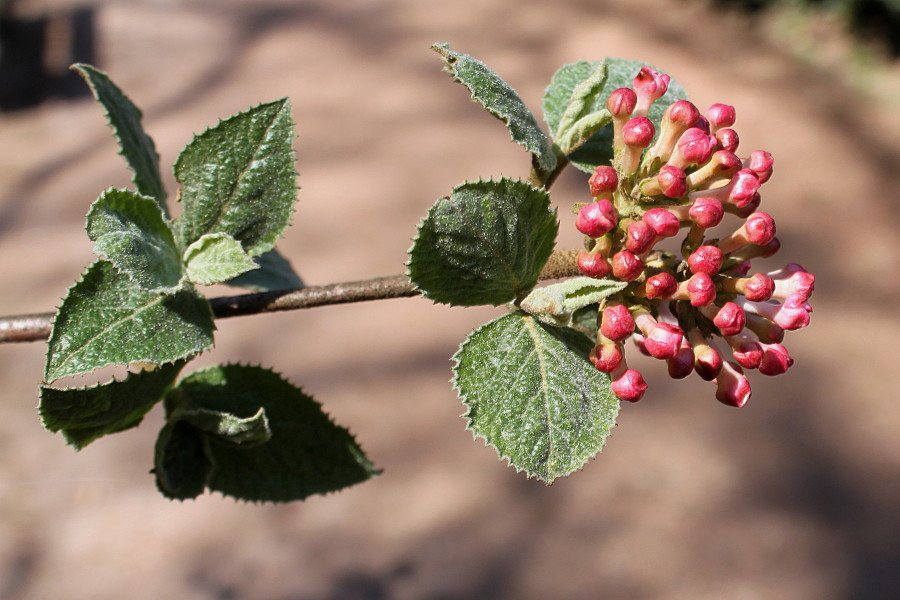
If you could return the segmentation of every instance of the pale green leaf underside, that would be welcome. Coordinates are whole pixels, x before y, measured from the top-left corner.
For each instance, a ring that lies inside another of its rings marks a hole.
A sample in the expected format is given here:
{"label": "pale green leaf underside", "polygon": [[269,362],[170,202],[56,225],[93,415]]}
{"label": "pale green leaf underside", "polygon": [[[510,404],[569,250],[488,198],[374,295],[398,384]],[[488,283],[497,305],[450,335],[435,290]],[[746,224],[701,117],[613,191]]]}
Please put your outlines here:
{"label": "pale green leaf underside", "polygon": [[45,427],[51,431],[60,431],[68,443],[80,449],[99,437],[137,426],[148,411],[162,398],[165,391],[175,380],[184,363],[180,362],[157,369],[128,374],[127,378],[121,381],[113,381],[88,388],[70,389],[56,389],[42,384],[39,411]]}
{"label": "pale green leaf underside", "polygon": [[239,417],[230,413],[216,410],[202,409],[191,409],[181,410],[170,416],[170,421],[181,420],[206,434],[214,435],[234,444],[249,445],[264,443],[270,440],[272,435],[264,408],[260,408],[255,414],[247,417]]}
{"label": "pale green leaf underside", "polygon": [[[229,442],[223,436],[202,434],[207,469],[188,453],[183,461],[164,446],[157,448],[157,477],[163,477],[159,487],[164,490],[175,479],[166,469],[179,474],[176,487],[180,490],[201,490],[204,486],[232,497],[250,501],[286,502],[335,491],[366,480],[378,473],[347,430],[333,423],[317,402],[276,373],[260,367],[226,364],[196,371],[183,379],[173,391],[196,408],[226,413],[245,419],[257,415],[262,408],[271,430],[271,440],[250,446]],[[174,436],[176,443],[191,446],[190,431],[183,431]],[[182,474],[186,473],[204,477],[203,485]],[[168,466],[160,473],[160,457],[165,457]],[[190,497],[180,492],[176,497]],[[189,426],[195,433],[201,430]]]}
{"label": "pale green leaf underside", "polygon": [[472,92],[472,98],[482,105],[486,110],[506,124],[513,141],[521,145],[535,157],[537,163],[544,172],[551,172],[556,165],[556,157],[549,140],[532,113],[525,105],[517,93],[502,78],[480,61],[466,54],[451,51],[448,44],[436,44],[431,47],[441,55],[445,62],[445,68],[454,80],[466,86]]}
{"label": "pale green leaf underside", "polygon": [[242,288],[257,292],[290,289],[298,289],[304,287],[304,283],[300,277],[294,270],[289,261],[275,249],[253,258],[258,268],[246,272],[233,279],[225,282],[226,285]]}
{"label": "pale green leaf underside", "polygon": [[586,358],[592,342],[572,330],[544,325],[531,316],[521,313],[510,313],[488,323],[471,333],[455,356],[454,384],[467,408],[468,428],[494,446],[502,459],[507,459],[515,468],[549,483],[582,467],[584,463],[600,451],[615,422],[620,402],[611,392],[608,376],[597,370]]}
{"label": "pale green leaf underside", "polygon": [[134,104],[110,79],[106,74],[87,64],[77,64],[72,66],[86,81],[99,104],[103,107],[109,123],[119,143],[121,153],[133,172],[133,180],[139,192],[144,195],[155,198],[164,213],[168,215],[165,202],[166,196],[159,169],[159,158],[153,141],[144,131],[142,125],[142,113]]}
{"label": "pale green leaf underside", "polygon": [[541,270],[552,252],[558,229],[555,211],[550,208],[549,194],[518,180],[502,179],[465,183],[454,189],[449,198],[439,199],[419,226],[417,236],[411,249],[408,265],[410,278],[425,296],[437,302],[467,306],[486,304],[499,305],[524,296],[536,283]]}
{"label": "pale green leaf underside", "polygon": [[161,365],[196,355],[213,345],[214,321],[208,302],[190,288],[171,295],[156,294],[139,288],[125,274],[119,273],[111,263],[100,260],[90,266],[82,279],[70,289],[57,314],[49,342],[45,378],[49,382],[63,377],[87,373],[107,365],[146,362]]}
{"label": "pale green leaf underside", "polygon": [[587,277],[578,277],[535,289],[521,302],[520,307],[540,320],[546,323],[559,326],[566,326],[571,324],[575,312],[589,305],[598,303],[607,297],[624,289],[628,284],[619,280],[609,279],[599,279]]}
{"label": "pale green leaf underside", "polygon": [[[573,91],[596,75],[596,70],[602,61],[581,61],[561,67],[554,75],[550,84],[545,91],[543,102],[544,119],[552,131],[559,131],[563,116],[573,97]],[[614,90],[623,87],[631,87],[634,78],[643,66],[653,67],[645,62],[614,58],[606,58],[607,76],[602,91],[594,96],[589,108],[584,114],[604,112],[608,96]],[[568,156],[572,164],[583,171],[591,173],[598,164],[610,164],[613,155],[612,144],[612,124],[606,124]],[[670,83],[666,95],[654,102],[650,109],[648,116],[658,128],[662,116],[669,104],[678,100],[688,99],[686,91],[673,79]]]}
{"label": "pale green leaf underside", "polygon": [[183,275],[181,259],[172,232],[155,199],[127,190],[108,189],[92,205],[86,220],[86,228],[89,238],[96,242],[94,251],[113,264],[120,271],[126,274],[141,288],[152,291],[174,291],[179,285]]}
{"label": "pale green leaf underside", "polygon": [[224,120],[194,138],[181,153],[175,165],[175,175],[182,188],[181,201],[185,210],[178,221],[179,241],[182,248],[186,248],[207,233],[225,233],[239,241],[249,255],[256,256],[272,249],[289,224],[296,196],[295,158],[292,146],[294,130],[289,101],[285,99],[253,107],[247,111]]}
{"label": "pale green leaf underside", "polygon": [[245,253],[240,243],[227,234],[223,233],[206,234],[190,245],[184,253],[185,268],[188,279],[195,284],[204,285],[211,285],[227,281],[243,273],[258,268],[257,263]]}

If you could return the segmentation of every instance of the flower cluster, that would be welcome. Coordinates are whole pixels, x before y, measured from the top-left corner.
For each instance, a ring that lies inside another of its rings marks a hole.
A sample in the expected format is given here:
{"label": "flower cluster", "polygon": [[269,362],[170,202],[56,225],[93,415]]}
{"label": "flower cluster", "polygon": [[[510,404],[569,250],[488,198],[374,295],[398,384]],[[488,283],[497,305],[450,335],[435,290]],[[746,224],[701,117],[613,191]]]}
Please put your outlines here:
{"label": "flower cluster", "polygon": [[[760,210],[760,188],[772,175],[773,159],[767,151],[752,151],[747,158],[739,158],[734,107],[715,103],[703,114],[689,101],[674,101],[665,112],[658,132],[647,116],[649,106],[667,92],[669,77],[644,66],[630,87],[612,91],[606,103],[614,124],[614,166],[598,166],[589,181],[593,202],[580,207],[575,226],[587,237],[585,250],[579,253],[578,266],[585,275],[629,282],[623,292],[607,298],[601,307],[596,345],[590,357],[596,368],[611,375],[613,392],[622,400],[638,401],[648,387],[639,371],[627,367],[623,344],[630,336],[642,352],[666,362],[670,376],[679,380],[693,372],[717,385],[716,398],[726,405],[743,407],[752,393],[744,369],[757,369],[766,376],[784,373],[794,361],[781,343],[786,330],[802,328],[809,324],[814,276],[795,263],[770,273],[751,273],[751,259],[771,257],[780,247],[773,218]],[[722,237],[710,234],[728,215],[741,219],[739,226]],[[658,249],[658,243],[685,230],[679,253]]]}

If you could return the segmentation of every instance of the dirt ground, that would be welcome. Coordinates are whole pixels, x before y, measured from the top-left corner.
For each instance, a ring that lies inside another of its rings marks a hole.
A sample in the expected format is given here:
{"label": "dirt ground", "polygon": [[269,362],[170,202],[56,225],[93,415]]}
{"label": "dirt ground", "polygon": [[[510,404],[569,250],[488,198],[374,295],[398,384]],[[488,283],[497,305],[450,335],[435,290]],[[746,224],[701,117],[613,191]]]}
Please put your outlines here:
{"label": "dirt ground", "polygon": [[[786,337],[796,365],[780,378],[753,377],[754,395],[747,407],[734,411],[715,402],[711,385],[694,378],[670,384],[658,368],[645,368],[651,388],[642,402],[625,407],[605,451],[581,471],[548,487],[517,474],[464,428],[461,406],[450,386],[450,357],[471,328],[499,313],[493,309],[448,309],[417,298],[220,321],[216,349],[197,363],[244,361],[271,365],[318,398],[337,421],[349,427],[384,474],[339,494],[281,506],[242,504],[214,495],[179,504],[160,497],[148,472],[161,415],[156,409],[139,429],[102,440],[77,453],[41,427],[35,408],[45,349],[42,343],[0,346],[4,414],[0,422],[0,599],[458,599],[871,600],[900,598],[900,395],[897,382],[898,296],[898,104],[876,103],[841,83],[830,71],[806,64],[738,16],[715,14],[704,3],[663,0],[617,2],[509,0],[359,0],[353,1],[123,0],[95,4],[98,62],[142,108],[165,165],[171,165],[191,134],[258,102],[289,96],[298,125],[299,203],[293,226],[280,246],[309,284],[400,273],[416,224],[433,201],[467,178],[527,174],[527,155],[443,73],[430,44],[441,41],[481,58],[505,77],[538,114],[542,91],[558,66],[575,60],[619,56],[652,62],[682,83],[701,107],[720,101],[736,105],[742,149],[767,149],[776,156],[776,175],[764,190],[764,207],[775,215],[784,250],[771,263],[799,262],[818,275],[812,326]],[[86,97],[0,115],[0,315],[51,310],[92,257],[82,218],[100,191],[130,179],[97,107]],[[577,244],[568,204],[584,200],[584,178],[572,171],[554,189],[568,246]]]}

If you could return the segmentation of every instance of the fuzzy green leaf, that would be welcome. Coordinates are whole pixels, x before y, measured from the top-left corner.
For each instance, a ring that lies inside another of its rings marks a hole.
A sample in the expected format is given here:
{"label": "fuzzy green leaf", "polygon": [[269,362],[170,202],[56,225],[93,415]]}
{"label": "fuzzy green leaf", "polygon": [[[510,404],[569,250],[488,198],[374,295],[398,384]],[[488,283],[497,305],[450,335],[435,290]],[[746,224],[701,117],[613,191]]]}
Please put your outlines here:
{"label": "fuzzy green leaf", "polygon": [[179,285],[183,276],[182,261],[171,230],[155,200],[128,190],[108,189],[92,205],[86,220],[86,228],[89,238],[96,242],[94,250],[130,278],[140,287],[147,290],[174,292]]}
{"label": "fuzzy green leaf", "polygon": [[199,285],[211,285],[227,281],[243,273],[258,268],[257,264],[243,249],[240,243],[229,235],[224,233],[205,234],[189,246],[184,253],[185,268],[188,279],[192,282]]}
{"label": "fuzzy green leaf", "polygon": [[271,431],[264,408],[260,408],[256,413],[248,417],[239,417],[230,413],[221,411],[204,409],[182,409],[170,415],[169,421],[182,420],[204,433],[219,437],[231,443],[249,446],[267,442],[271,439]]}
{"label": "fuzzy green leaf", "polygon": [[471,91],[473,99],[479,103],[490,113],[505,123],[513,141],[521,145],[533,155],[538,166],[545,172],[551,172],[556,165],[556,157],[549,140],[532,113],[525,105],[517,93],[502,78],[480,61],[466,54],[451,51],[448,44],[436,44],[431,47],[441,55],[445,62],[445,69],[455,81],[463,84]]}
{"label": "fuzzy green leaf", "polygon": [[552,252],[558,230],[555,210],[551,209],[548,193],[521,181],[505,179],[464,183],[452,191],[450,197],[437,200],[418,228],[418,234],[410,251],[408,265],[410,278],[425,296],[437,302],[467,306],[486,304],[499,305],[524,296],[535,286],[541,270]]}
{"label": "fuzzy green leaf", "polygon": [[605,298],[626,288],[628,284],[622,281],[611,279],[599,279],[588,277],[578,277],[558,283],[535,289],[521,302],[520,307],[543,322],[558,326],[567,326],[571,325],[575,312],[589,305],[598,303]]}
{"label": "fuzzy green leaf", "polygon": [[156,369],[131,373],[122,381],[115,380],[88,388],[68,389],[56,389],[42,384],[39,410],[44,426],[51,431],[60,431],[69,444],[80,449],[101,436],[125,430],[137,426],[146,414],[162,397],[168,387],[173,383],[184,363],[179,362]]}
{"label": "fuzzy green leaf", "polygon": [[289,261],[275,249],[253,258],[258,268],[242,274],[235,278],[225,282],[226,285],[242,288],[257,292],[277,290],[296,289],[304,287],[304,283],[294,270]]}
{"label": "fuzzy green leaf", "polygon": [[107,365],[146,362],[161,365],[194,356],[212,346],[215,326],[208,302],[192,289],[185,289],[171,295],[156,294],[142,289],[107,261],[98,261],[89,267],[83,278],[70,289],[57,314],[49,342],[45,378],[49,382],[63,377],[87,373]]}
{"label": "fuzzy green leaf", "polygon": [[[643,66],[653,66],[640,61],[611,58],[606,58],[607,77],[601,92],[594,94],[594,88],[584,83],[596,80],[598,66],[604,61],[581,61],[563,66],[554,75],[544,94],[543,103],[544,119],[552,131],[564,137],[566,132],[560,132],[563,117],[572,102],[577,100],[579,93],[587,88],[591,89],[590,102],[586,109],[582,108],[582,117],[595,113],[608,113],[605,108],[608,95],[617,88],[631,87],[634,78]],[[597,165],[610,164],[613,155],[612,144],[612,124],[607,124],[601,128],[584,143],[575,145],[577,149],[568,156],[572,164],[583,171],[591,173]],[[648,116],[658,128],[662,116],[669,104],[688,98],[685,91],[673,78],[666,94],[652,104]],[[571,141],[561,140],[560,146]],[[584,129],[581,135],[589,129]]]}
{"label": "fuzzy green leaf", "polygon": [[467,408],[468,428],[494,446],[502,460],[507,458],[512,466],[549,484],[556,478],[570,474],[601,450],[615,422],[620,403],[611,391],[609,377],[596,369],[586,358],[592,344],[588,339],[572,330],[544,325],[531,316],[521,313],[510,313],[484,325],[472,332],[455,356],[454,384]]}
{"label": "fuzzy green leaf", "polygon": [[[227,413],[238,418],[250,418],[263,410],[271,432],[269,441],[254,445],[236,444],[219,435],[203,434],[205,461],[212,466],[204,478],[205,487],[242,500],[282,502],[302,499],[314,494],[324,494],[367,480],[378,473],[347,430],[334,424],[313,399],[274,372],[258,367],[234,365],[212,367],[194,372],[182,380],[172,393],[178,399],[166,407],[189,404],[197,409]],[[157,476],[161,478],[160,488],[166,493],[171,477],[170,470],[177,473],[203,473],[203,468],[188,465],[199,461],[195,455],[187,455],[180,463],[173,452],[164,452],[169,464],[161,466],[157,461]],[[187,486],[183,479],[178,489],[202,490],[198,480]],[[169,418],[179,419],[176,407]]]}
{"label": "fuzzy green leaf", "polygon": [[182,248],[186,248],[206,234],[225,233],[238,240],[249,255],[256,256],[272,249],[289,224],[296,197],[295,157],[292,146],[294,131],[289,101],[282,100],[260,105],[223,121],[194,138],[181,153],[175,165],[175,175],[182,188],[181,201],[185,210],[178,222],[179,240]]}
{"label": "fuzzy green leaf", "polygon": [[108,121],[120,146],[120,152],[134,173],[133,179],[138,191],[143,195],[155,198],[163,213],[167,215],[166,195],[159,169],[159,159],[153,140],[144,131],[142,125],[142,113],[134,104],[110,79],[107,74],[87,64],[76,64],[71,67],[85,79],[98,103],[103,107]]}

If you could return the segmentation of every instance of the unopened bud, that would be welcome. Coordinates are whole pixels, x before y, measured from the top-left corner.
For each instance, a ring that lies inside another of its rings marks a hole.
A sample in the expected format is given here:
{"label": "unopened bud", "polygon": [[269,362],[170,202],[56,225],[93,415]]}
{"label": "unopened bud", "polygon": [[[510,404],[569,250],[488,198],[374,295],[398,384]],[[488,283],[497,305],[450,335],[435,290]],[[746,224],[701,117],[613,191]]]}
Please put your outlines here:
{"label": "unopened bud", "polygon": [[[715,300],[716,296],[715,285],[710,275],[701,272],[695,274],[688,280],[679,285],[679,293],[684,285],[689,300],[692,306],[698,307],[710,304]],[[678,298],[678,292],[674,297]]]}
{"label": "unopened bud", "polygon": [[733,153],[736,152],[739,146],[739,136],[735,130],[728,128],[718,130],[715,134],[715,136],[722,149]]}
{"label": "unopened bud", "polygon": [[726,277],[721,282],[722,290],[728,293],[734,293],[743,294],[748,300],[755,301],[765,301],[771,298],[775,288],[775,285],[772,279],[766,275],[761,273],[757,273],[752,276],[747,278]]}
{"label": "unopened bud", "polygon": [[626,249],[637,255],[642,254],[650,250],[656,241],[656,234],[650,225],[643,221],[634,221],[628,225],[625,243]]}
{"label": "unopened bud", "polygon": [[598,238],[603,236],[615,227],[618,222],[618,214],[612,203],[608,199],[602,198],[594,202],[586,205],[581,208],[576,218],[576,228],[581,232],[591,238]]}
{"label": "unopened bud", "polygon": [[667,74],[662,74],[648,67],[642,67],[638,74],[633,81],[633,88],[637,96],[637,105],[635,109],[635,113],[641,116],[646,116],[650,106],[653,102],[661,97],[666,93],[671,78]]}
{"label": "unopened bud", "polygon": [[740,306],[733,302],[727,302],[717,311],[713,319],[713,324],[718,327],[723,336],[731,336],[739,334],[744,328],[746,321],[746,315],[744,310]]}
{"label": "unopened bud", "polygon": [[656,158],[663,162],[668,161],[677,142],[681,135],[694,124],[699,116],[699,111],[691,102],[680,100],[669,105],[662,118],[659,136],[656,142],[649,152],[649,157]]}
{"label": "unopened bud", "polygon": [[589,355],[589,358],[596,368],[602,372],[607,373],[611,373],[620,368],[624,361],[624,353],[621,344],[612,342],[609,340],[602,340],[601,343],[597,344]]}
{"label": "unopened bud", "polygon": [[623,340],[633,333],[635,328],[635,323],[631,313],[625,305],[619,304],[611,304],[604,308],[602,312],[600,330],[603,336],[609,339],[617,342]]}
{"label": "unopened bud", "polygon": [[610,93],[607,99],[606,108],[614,117],[629,117],[634,112],[637,102],[637,94],[630,88],[619,88]]}
{"label": "unopened bud", "polygon": [[692,273],[705,273],[711,276],[719,272],[722,266],[723,260],[723,254],[719,247],[708,245],[698,247],[688,258],[687,263]]}
{"label": "unopened bud", "polygon": [[680,228],[680,221],[676,215],[664,208],[652,208],[645,212],[642,217],[643,222],[647,224],[656,235],[662,237],[671,237],[677,235]]}
{"label": "unopened bud", "polygon": [[644,285],[644,293],[647,299],[652,300],[659,298],[664,300],[669,298],[677,291],[678,283],[674,276],[666,272],[662,272],[655,275],[648,277]]}
{"label": "unopened bud", "polygon": [[577,257],[577,265],[580,271],[586,276],[596,278],[604,278],[609,274],[611,269],[606,257],[599,253],[591,253],[581,250]]}
{"label": "unopened bud", "polygon": [[791,295],[798,295],[807,300],[812,294],[814,290],[815,276],[807,271],[801,266],[795,263],[790,263],[779,270],[768,273],[769,277],[773,279],[775,287],[773,296],[780,299],[785,299]]}
{"label": "unopened bud", "polygon": [[638,371],[631,369],[627,369],[612,381],[611,386],[613,393],[622,400],[632,402],[636,402],[640,400],[647,389],[647,385],[642,376]]}
{"label": "unopened bud", "polygon": [[667,369],[670,377],[674,379],[682,379],[688,376],[694,369],[695,356],[690,344],[683,338],[679,350],[674,357],[667,359]]}
{"label": "unopened bud", "polygon": [[734,153],[724,150],[720,150],[713,153],[709,161],[692,173],[688,175],[688,185],[690,189],[700,189],[703,185],[708,183],[717,179],[732,177],[741,167],[741,161]]}
{"label": "unopened bud", "polygon": [[758,367],[762,359],[763,353],[762,347],[751,333],[744,332],[733,336],[729,336],[725,338],[731,347],[734,359],[743,367],[749,369],[754,369]]}
{"label": "unopened bud", "polygon": [[699,197],[694,200],[689,211],[690,218],[695,224],[704,229],[715,227],[720,223],[724,215],[724,210],[721,202],[717,198],[703,197]]}
{"label": "unopened bud", "polygon": [[782,374],[788,370],[793,364],[793,360],[786,348],[784,348],[781,344],[766,344],[762,345],[763,351],[762,359],[759,365],[759,372],[765,375],[772,376]]}
{"label": "unopened bud", "polygon": [[671,198],[678,198],[683,196],[687,193],[686,176],[685,172],[681,169],[677,167],[669,165],[663,165],[656,177],[647,180],[641,184],[641,193],[648,196],[655,196],[661,194]]}
{"label": "unopened bud", "polygon": [[644,267],[644,263],[633,253],[627,249],[616,253],[612,256],[611,260],[612,274],[618,279],[628,282],[632,281],[642,274]]}
{"label": "unopened bud", "polygon": [[769,152],[758,150],[751,152],[750,158],[746,162],[746,167],[752,170],[758,174],[761,183],[765,183],[772,176],[774,161],[773,157]]}
{"label": "unopened bud", "polygon": [[618,177],[614,167],[602,165],[596,167],[594,172],[589,180],[590,189],[593,197],[607,197],[618,187]]}
{"label": "unopened bud", "polygon": [[715,132],[722,128],[731,127],[736,122],[736,112],[733,106],[717,103],[710,106],[706,112],[706,116],[710,124],[712,131]]}
{"label": "unopened bud", "polygon": [[654,358],[663,359],[674,357],[680,348],[683,337],[683,331],[676,326],[663,322],[657,322],[647,311],[638,311],[635,316],[635,323],[644,335],[644,344],[646,349]]}
{"label": "unopened bud", "polygon": [[749,216],[741,227],[730,235],[719,240],[719,246],[726,255],[748,244],[765,245],[772,241],[775,236],[776,228],[774,220],[767,212],[756,212]]}
{"label": "unopened bud", "polygon": [[702,164],[709,160],[710,157],[718,144],[718,140],[713,136],[709,135],[699,128],[690,128],[682,134],[670,159],[668,164],[684,169],[693,164]]}
{"label": "unopened bud", "polygon": [[739,408],[745,406],[751,395],[751,388],[748,380],[741,370],[739,365],[726,360],[722,366],[722,368],[716,380],[717,385],[716,398],[723,404]]}

